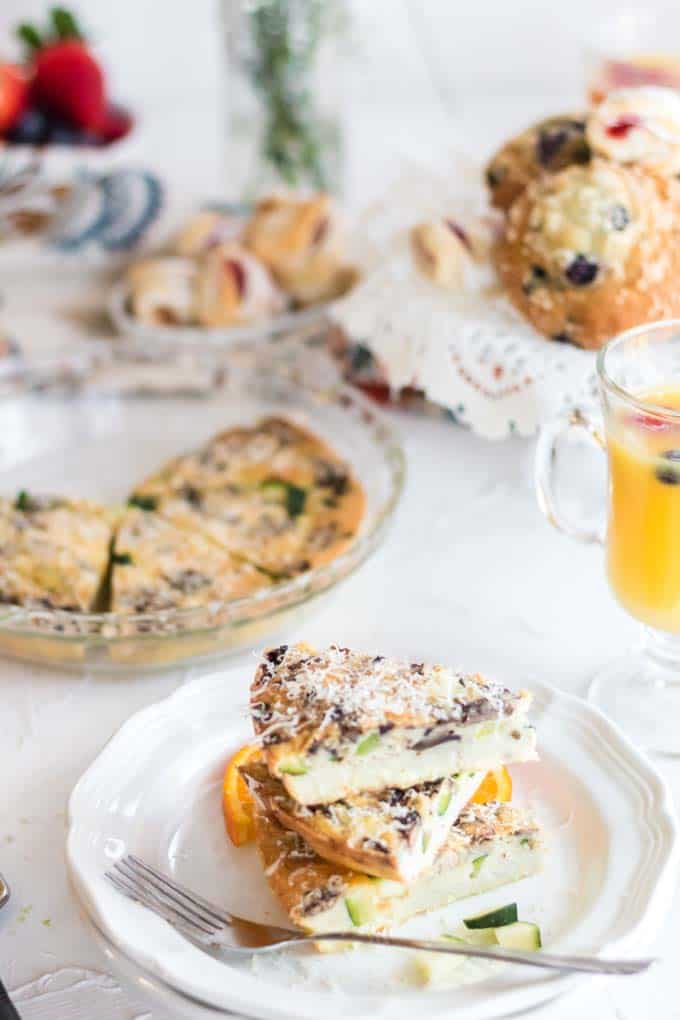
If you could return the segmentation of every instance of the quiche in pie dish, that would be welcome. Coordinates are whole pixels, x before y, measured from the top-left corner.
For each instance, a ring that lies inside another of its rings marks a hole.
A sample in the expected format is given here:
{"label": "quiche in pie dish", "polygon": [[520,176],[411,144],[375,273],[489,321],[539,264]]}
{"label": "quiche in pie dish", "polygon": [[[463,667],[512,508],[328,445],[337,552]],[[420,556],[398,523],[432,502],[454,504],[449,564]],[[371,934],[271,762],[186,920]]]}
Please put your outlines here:
{"label": "quiche in pie dish", "polygon": [[322,440],[289,420],[269,418],[251,427],[237,427],[221,433],[196,451],[175,458],[134,491],[127,507],[110,509],[87,501],[35,496],[25,492],[0,502],[0,602],[38,609],[62,609],[76,612],[111,610],[125,615],[217,605],[255,593],[333,559],[344,551],[360,530],[365,508],[364,491],[347,463]]}

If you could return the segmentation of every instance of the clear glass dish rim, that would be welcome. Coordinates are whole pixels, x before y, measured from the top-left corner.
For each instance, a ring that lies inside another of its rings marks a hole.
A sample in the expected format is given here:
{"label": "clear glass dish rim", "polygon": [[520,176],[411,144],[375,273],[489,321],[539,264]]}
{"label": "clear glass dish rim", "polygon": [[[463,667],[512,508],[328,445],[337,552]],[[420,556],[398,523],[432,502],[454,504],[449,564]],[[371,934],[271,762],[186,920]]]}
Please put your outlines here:
{"label": "clear glass dish rim", "polygon": [[329,318],[336,301],[325,301],[297,310],[289,310],[252,324],[227,327],[204,327],[197,325],[155,325],[135,319],[128,307],[131,291],[129,284],[123,279],[118,279],[110,288],[106,301],[106,311],[111,322],[122,338],[130,342],[153,342],[179,348],[209,347],[226,349],[243,344],[263,344],[272,339],[289,334],[294,331],[319,327]]}
{"label": "clear glass dish rim", "polygon": [[[242,626],[302,606],[346,578],[365,561],[381,541],[403,493],[406,474],[406,456],[396,431],[381,410],[355,388],[341,381],[317,387],[289,376],[272,351],[272,375],[277,375],[291,387],[307,393],[335,394],[337,402],[357,405],[379,432],[375,447],[380,447],[390,478],[390,491],[369,530],[359,536],[336,558],[292,579],[276,583],[258,592],[232,600],[211,603],[206,606],[165,610],[141,614],[125,614],[110,612],[77,613],[56,609],[38,609],[9,605],[0,607],[0,632],[70,643],[87,641],[107,645],[149,640],[176,640],[193,635]],[[120,361],[128,352],[117,350],[114,342],[98,342],[95,350],[56,350],[37,357],[10,356],[0,363],[0,384],[15,383],[11,396],[19,396],[38,391],[39,379],[57,367],[64,372],[66,384],[72,383],[74,373],[90,370],[103,362]],[[228,365],[230,353],[223,350],[210,353],[204,350],[199,353],[203,362],[212,355],[215,369]],[[250,356],[254,364],[263,358],[262,347],[248,352],[238,351],[239,362]],[[118,629],[122,624],[127,632],[105,633],[106,628]],[[159,392],[154,399],[164,399],[165,395]],[[6,392],[0,392],[0,400],[6,399]],[[128,632],[138,625],[140,632]]]}

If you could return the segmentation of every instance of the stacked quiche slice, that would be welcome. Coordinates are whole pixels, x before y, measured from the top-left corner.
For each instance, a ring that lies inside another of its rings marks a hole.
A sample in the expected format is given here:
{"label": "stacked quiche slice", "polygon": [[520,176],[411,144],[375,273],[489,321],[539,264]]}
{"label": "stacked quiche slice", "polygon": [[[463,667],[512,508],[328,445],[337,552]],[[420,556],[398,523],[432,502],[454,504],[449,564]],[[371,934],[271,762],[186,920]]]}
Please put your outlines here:
{"label": "stacked quiche slice", "polygon": [[456,899],[477,894],[534,873],[542,863],[538,825],[527,811],[503,800],[479,796],[491,769],[536,758],[535,731],[526,718],[532,696],[526,691],[512,692],[484,678],[418,662],[404,662],[333,646],[321,652],[299,643],[272,649],[264,653],[251,686],[251,718],[263,752],[240,768],[255,802],[255,836],[268,882],[294,924],[311,934],[355,928],[371,932],[398,924],[417,913],[441,907]]}

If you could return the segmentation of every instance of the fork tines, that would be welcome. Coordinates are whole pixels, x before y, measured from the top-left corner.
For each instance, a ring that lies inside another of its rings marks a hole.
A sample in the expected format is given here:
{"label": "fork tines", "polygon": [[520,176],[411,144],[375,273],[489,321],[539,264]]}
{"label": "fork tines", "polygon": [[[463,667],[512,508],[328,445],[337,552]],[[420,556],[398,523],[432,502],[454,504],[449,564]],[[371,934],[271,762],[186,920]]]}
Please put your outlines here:
{"label": "fork tines", "polygon": [[126,855],[105,875],[117,889],[162,917],[171,924],[198,939],[209,941],[232,924],[231,916],[133,855]]}

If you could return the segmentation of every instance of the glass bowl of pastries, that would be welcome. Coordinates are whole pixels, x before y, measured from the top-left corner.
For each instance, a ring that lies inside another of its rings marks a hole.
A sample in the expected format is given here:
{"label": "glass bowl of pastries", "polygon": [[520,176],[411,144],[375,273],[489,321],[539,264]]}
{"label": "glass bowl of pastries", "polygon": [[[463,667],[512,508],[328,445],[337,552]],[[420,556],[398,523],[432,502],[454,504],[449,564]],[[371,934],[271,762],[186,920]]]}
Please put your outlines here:
{"label": "glass bowl of pastries", "polygon": [[261,198],[250,209],[223,206],[203,209],[190,218],[165,250],[131,265],[110,292],[108,312],[118,332],[131,341],[173,340],[182,344],[210,343],[228,345],[265,340],[318,322],[332,302],[350,291],[359,278],[358,269],[348,260],[346,233],[342,214],[330,196],[321,193],[309,196],[276,194]]}
{"label": "glass bowl of pastries", "polygon": [[31,362],[13,361],[0,371],[0,655],[64,667],[119,672],[166,667],[243,651],[298,623],[338,584],[362,564],[379,545],[398,502],[404,480],[404,457],[400,444],[379,410],[353,389],[295,365],[276,363],[260,349],[200,354],[200,365],[168,357],[137,365],[108,349]]}

